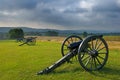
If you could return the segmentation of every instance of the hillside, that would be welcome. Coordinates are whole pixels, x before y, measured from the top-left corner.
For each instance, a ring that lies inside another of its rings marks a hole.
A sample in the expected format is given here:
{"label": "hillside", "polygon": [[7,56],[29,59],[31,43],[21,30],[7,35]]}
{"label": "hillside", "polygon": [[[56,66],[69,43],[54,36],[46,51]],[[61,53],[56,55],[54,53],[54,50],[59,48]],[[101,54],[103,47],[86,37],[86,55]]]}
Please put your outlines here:
{"label": "hillside", "polygon": [[98,30],[100,31],[90,30],[64,30],[50,29],[39,29],[26,27],[0,27],[0,33],[7,33],[10,29],[17,28],[21,28],[25,31],[23,32],[44,32],[42,33],[49,31],[49,30],[53,30],[59,33],[81,33],[85,32],[92,33],[120,33],[120,32],[114,32],[108,31],[104,31]]}

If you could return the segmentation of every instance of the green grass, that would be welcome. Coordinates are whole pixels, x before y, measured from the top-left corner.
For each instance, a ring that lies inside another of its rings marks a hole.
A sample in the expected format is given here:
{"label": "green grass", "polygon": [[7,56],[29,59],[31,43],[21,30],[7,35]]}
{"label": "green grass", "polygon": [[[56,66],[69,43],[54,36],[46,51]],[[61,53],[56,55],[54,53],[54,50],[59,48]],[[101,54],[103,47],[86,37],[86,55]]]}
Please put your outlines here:
{"label": "green grass", "polygon": [[49,74],[45,75],[36,75],[37,72],[49,66],[59,59],[61,58],[60,50],[61,44],[56,42],[50,42],[46,41],[40,42],[37,41],[37,45],[33,46],[23,45],[25,46],[17,46],[21,43],[17,43],[14,41],[6,40],[8,41],[0,41],[0,80],[120,80],[120,53],[119,55],[120,50],[116,49],[114,49],[110,50],[109,59],[107,63],[102,70],[98,71],[88,72],[83,69],[78,62],[74,62],[73,64],[66,63],[53,71]]}

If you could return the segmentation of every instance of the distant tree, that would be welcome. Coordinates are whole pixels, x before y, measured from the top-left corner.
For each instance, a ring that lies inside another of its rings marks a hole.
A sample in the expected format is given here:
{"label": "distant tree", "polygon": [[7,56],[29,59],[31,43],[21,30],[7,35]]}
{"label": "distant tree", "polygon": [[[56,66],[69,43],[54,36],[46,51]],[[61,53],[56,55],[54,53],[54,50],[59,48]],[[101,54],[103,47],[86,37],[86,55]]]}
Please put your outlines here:
{"label": "distant tree", "polygon": [[85,31],[84,33],[83,31],[83,37],[87,37],[88,35],[89,34]]}
{"label": "distant tree", "polygon": [[46,34],[46,36],[58,36],[58,32],[54,31],[47,31]]}
{"label": "distant tree", "polygon": [[10,39],[12,39],[23,38],[24,36],[24,31],[20,28],[13,28],[15,29],[10,29],[9,31],[9,35]]}

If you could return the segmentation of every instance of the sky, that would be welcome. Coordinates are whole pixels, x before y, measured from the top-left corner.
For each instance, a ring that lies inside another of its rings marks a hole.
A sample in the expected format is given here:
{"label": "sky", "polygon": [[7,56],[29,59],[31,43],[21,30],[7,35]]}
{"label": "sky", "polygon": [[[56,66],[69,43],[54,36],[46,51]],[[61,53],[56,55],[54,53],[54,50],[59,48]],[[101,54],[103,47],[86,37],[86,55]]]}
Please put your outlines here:
{"label": "sky", "polygon": [[120,32],[120,0],[0,0],[0,27],[21,27],[21,26],[25,27],[40,28],[45,29],[47,28],[51,29],[70,30],[98,30],[107,31]]}

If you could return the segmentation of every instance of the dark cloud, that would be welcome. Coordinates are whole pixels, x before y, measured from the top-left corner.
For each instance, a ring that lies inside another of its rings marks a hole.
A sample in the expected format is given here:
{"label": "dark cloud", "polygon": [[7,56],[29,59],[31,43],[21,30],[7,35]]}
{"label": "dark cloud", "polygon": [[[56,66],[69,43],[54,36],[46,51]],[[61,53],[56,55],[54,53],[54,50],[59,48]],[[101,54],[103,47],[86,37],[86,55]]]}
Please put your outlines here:
{"label": "dark cloud", "polygon": [[106,0],[104,1],[98,0],[93,8],[93,11],[100,12],[120,12],[120,5],[119,7],[120,4],[118,4],[117,0]]}
{"label": "dark cloud", "polygon": [[10,10],[23,9],[31,9],[35,8],[37,4],[37,0],[0,0],[0,10]]}
{"label": "dark cloud", "polygon": [[[51,25],[56,26],[56,28],[61,29],[61,28],[66,29],[94,29],[111,30],[111,31],[113,30],[113,26],[118,30],[120,29],[119,24],[120,26],[119,20],[120,22],[120,4],[119,0],[80,0],[0,0],[0,21],[5,23],[10,22],[13,24],[16,23],[24,25],[25,23],[30,24],[34,23],[33,24],[32,26],[34,26],[34,24],[38,24],[36,25],[41,26],[40,22],[41,23],[47,26],[48,29],[50,24]],[[29,26],[31,25],[27,25]],[[50,27],[51,29],[51,26]]]}
{"label": "dark cloud", "polygon": [[81,13],[88,12],[88,10],[86,9],[80,8],[77,8],[73,9],[68,9],[63,12],[66,13],[74,13],[72,14],[77,13]]}

